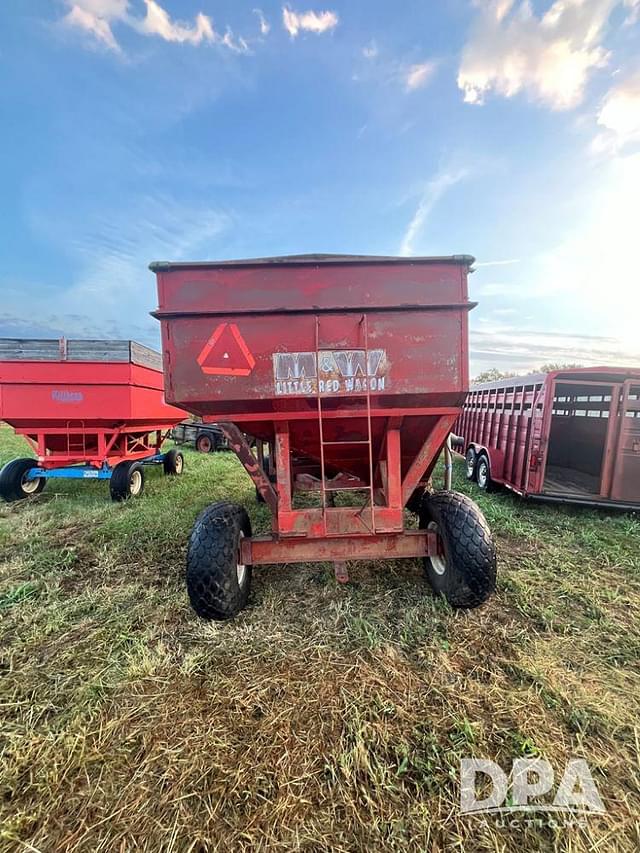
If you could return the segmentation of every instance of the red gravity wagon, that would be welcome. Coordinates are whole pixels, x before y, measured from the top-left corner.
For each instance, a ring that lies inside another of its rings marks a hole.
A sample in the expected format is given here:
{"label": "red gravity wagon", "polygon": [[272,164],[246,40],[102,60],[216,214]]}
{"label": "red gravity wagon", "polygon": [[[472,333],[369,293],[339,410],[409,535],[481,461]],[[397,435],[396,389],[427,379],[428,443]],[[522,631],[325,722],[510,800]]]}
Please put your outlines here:
{"label": "red gravity wagon", "polygon": [[[157,277],[164,357],[166,399],[209,422],[218,422],[272,514],[271,533],[253,536],[245,508],[226,502],[209,505],[198,517],[189,541],[186,580],[191,603],[200,616],[210,619],[232,618],[247,602],[253,565],[330,560],[340,581],[347,579],[346,560],[423,558],[430,585],[457,607],[474,607],[485,601],[496,585],[496,551],[484,516],[469,498],[449,490],[431,492],[430,477],[468,392],[468,316],[467,275],[473,260],[470,256],[427,258],[313,255],[236,261],[150,264]],[[296,492],[318,492],[317,506],[296,506]],[[407,505],[419,514],[419,527],[407,526]]]}
{"label": "red gravity wagon", "polygon": [[164,401],[161,354],[131,341],[67,340],[26,340],[4,339],[0,341],[0,420],[8,423],[29,442],[38,458],[14,459],[0,470],[0,495],[9,502],[40,493],[49,478],[108,479],[112,499],[120,501],[140,494],[144,486],[144,464],[162,464],[166,474],[180,474],[183,469],[183,455],[174,449],[163,454],[161,447],[169,430],[183,419],[184,412]]}

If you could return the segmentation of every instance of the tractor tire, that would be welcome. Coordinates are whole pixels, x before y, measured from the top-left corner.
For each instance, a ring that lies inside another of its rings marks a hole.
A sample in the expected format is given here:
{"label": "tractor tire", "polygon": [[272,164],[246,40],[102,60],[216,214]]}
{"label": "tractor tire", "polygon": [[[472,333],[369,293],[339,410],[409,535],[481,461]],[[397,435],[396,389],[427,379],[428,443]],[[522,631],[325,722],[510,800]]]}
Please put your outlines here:
{"label": "tractor tire", "polygon": [[38,460],[29,458],[18,458],[7,463],[0,471],[0,495],[5,501],[10,502],[27,498],[40,493],[46,484],[46,478],[40,477],[30,480],[25,479],[27,472],[32,468],[38,466]]}
{"label": "tractor tire", "polygon": [[489,460],[486,454],[482,453],[478,457],[476,465],[476,474],[475,479],[480,489],[489,493],[495,491],[496,485],[491,477]]}
{"label": "tractor tire", "polygon": [[495,590],[497,566],[496,548],[485,518],[475,503],[465,495],[451,491],[441,491],[425,497],[420,516],[420,528],[435,532],[438,536],[442,552],[436,556],[424,558],[425,573],[435,593],[444,596],[451,606],[457,608],[474,608],[484,603]]}
{"label": "tractor tire", "polygon": [[203,453],[210,453],[215,451],[215,441],[208,433],[202,433],[196,438],[195,446],[197,451]]}
{"label": "tractor tire", "polygon": [[144,489],[145,477],[142,463],[135,461],[124,461],[116,465],[112,473],[109,483],[111,498],[114,501],[121,502],[141,495]]}
{"label": "tractor tire", "polygon": [[172,447],[164,456],[163,463],[164,475],[181,475],[184,469],[184,456],[182,452]]}
{"label": "tractor tire", "polygon": [[465,467],[466,479],[470,481],[476,481],[477,455],[475,448],[469,447],[465,456]]}
{"label": "tractor tire", "polygon": [[186,567],[186,584],[191,605],[196,614],[204,619],[220,621],[233,618],[244,608],[248,600],[251,583],[251,566],[238,563],[240,541],[243,536],[251,536],[250,520],[244,508],[228,502],[220,502],[207,506],[197,518],[189,540]]}

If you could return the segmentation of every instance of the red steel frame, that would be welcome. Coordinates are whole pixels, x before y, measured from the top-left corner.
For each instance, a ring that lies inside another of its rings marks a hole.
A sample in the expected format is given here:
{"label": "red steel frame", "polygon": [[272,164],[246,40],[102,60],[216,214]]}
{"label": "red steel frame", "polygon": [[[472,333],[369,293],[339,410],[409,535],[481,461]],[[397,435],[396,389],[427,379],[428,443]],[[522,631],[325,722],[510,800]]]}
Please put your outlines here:
{"label": "red steel frame", "polygon": [[[441,553],[441,539],[430,531],[405,528],[404,508],[416,490],[426,485],[463,403],[468,386],[468,312],[474,305],[467,298],[467,273],[473,259],[468,256],[422,259],[315,256],[232,262],[150,265],[158,277],[159,308],[166,368],[165,385],[167,399],[210,422],[217,422],[272,513],[272,533],[241,538],[240,562],[249,565],[333,560],[340,580],[345,560],[420,557]],[[372,351],[384,352],[391,374],[388,385],[373,385],[369,378],[349,396],[321,391],[320,355],[357,353],[368,377]],[[285,352],[307,356],[314,367],[315,387],[281,396],[274,386],[276,356]],[[320,506],[294,507],[295,492],[319,491]],[[226,334],[229,347],[222,362],[219,342]],[[256,439],[258,452],[254,454],[244,432]],[[341,491],[340,507],[334,505],[333,494]],[[343,506],[348,492],[356,499]]]}
{"label": "red steel frame", "polygon": [[271,510],[273,534],[243,539],[241,543],[241,561],[250,565],[331,560],[419,557],[440,552],[436,534],[420,530],[405,530],[403,508],[413,492],[420,484],[427,466],[440,451],[458,414],[456,410],[442,416],[438,425],[425,440],[419,455],[403,478],[401,474],[400,432],[401,418],[391,416],[385,435],[385,451],[376,468],[384,476],[383,485],[373,490],[374,503],[362,506],[321,507],[293,509],[292,502],[294,491],[317,490],[321,492],[352,490],[370,491],[369,484],[339,474],[330,485],[306,473],[305,464],[293,461],[289,440],[289,423],[279,421],[276,427],[276,438],[271,448],[277,477],[277,492],[273,487],[263,466],[254,456],[240,430],[232,423],[220,423],[231,448],[238,456]]}
{"label": "red steel frame", "polygon": [[[629,401],[629,388],[640,386],[640,369],[606,367],[578,368],[500,380],[471,389],[461,415],[454,427],[454,432],[464,439],[464,452],[470,447],[488,456],[492,480],[525,497],[607,506],[618,504],[624,507],[638,508],[640,501],[640,402]],[[578,496],[568,490],[566,495],[552,494],[545,490],[545,474],[548,462],[554,398],[563,385],[611,390],[611,401],[603,404],[609,413],[600,478],[600,494],[594,497]],[[616,485],[626,472],[635,483],[635,489],[622,493]]]}
{"label": "red steel frame", "polygon": [[[85,427],[81,422],[73,421],[62,427],[50,427],[35,431],[27,427],[14,429],[17,435],[23,435],[38,457],[38,467],[48,470],[78,464],[84,464],[98,468],[106,464],[112,467],[122,461],[143,459],[158,454],[171,428],[164,424],[151,425],[142,430],[138,427],[125,426],[112,428]],[[60,437],[66,438],[66,448],[62,450],[57,449]]]}

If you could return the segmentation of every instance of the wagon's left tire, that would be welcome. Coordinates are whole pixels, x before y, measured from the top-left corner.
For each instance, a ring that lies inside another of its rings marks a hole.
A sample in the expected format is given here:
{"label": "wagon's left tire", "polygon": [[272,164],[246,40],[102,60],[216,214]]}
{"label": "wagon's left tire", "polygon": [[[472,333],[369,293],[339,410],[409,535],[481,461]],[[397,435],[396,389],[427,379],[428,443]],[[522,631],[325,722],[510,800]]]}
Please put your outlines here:
{"label": "wagon's left tire", "polygon": [[192,607],[199,617],[209,620],[225,620],[233,618],[244,608],[248,600],[251,582],[251,566],[240,563],[240,542],[243,536],[251,536],[251,525],[247,514],[243,507],[226,501],[207,506],[198,517],[192,531],[188,546],[186,572],[187,590]]}
{"label": "wagon's left tire", "polygon": [[5,501],[10,502],[27,498],[40,493],[46,484],[46,478],[42,477],[28,479],[26,475],[31,468],[38,466],[38,460],[30,458],[20,458],[8,462],[0,471],[0,495]]}
{"label": "wagon's left tire", "polygon": [[486,519],[475,503],[465,495],[450,491],[441,491],[425,497],[420,514],[420,527],[436,534],[439,547],[438,554],[425,558],[424,565],[426,575],[435,593],[444,596],[451,606],[458,608],[474,608],[485,602],[495,590],[497,566],[496,549]]}
{"label": "wagon's left tire", "polygon": [[181,475],[184,469],[184,457],[181,451],[173,448],[164,455],[163,463],[164,473],[167,475]]}
{"label": "wagon's left tire", "polygon": [[134,461],[124,461],[117,464],[113,470],[109,484],[110,488],[111,500],[119,502],[124,501],[141,495],[144,489],[145,476],[142,463]]}

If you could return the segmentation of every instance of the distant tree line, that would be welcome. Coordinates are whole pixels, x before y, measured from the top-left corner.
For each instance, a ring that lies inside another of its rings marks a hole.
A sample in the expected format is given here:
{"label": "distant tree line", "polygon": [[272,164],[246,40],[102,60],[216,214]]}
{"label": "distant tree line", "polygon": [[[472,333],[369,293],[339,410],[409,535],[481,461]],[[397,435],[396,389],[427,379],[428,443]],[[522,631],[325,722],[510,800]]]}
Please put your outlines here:
{"label": "distant tree line", "polygon": [[[477,375],[472,381],[475,383],[481,383],[494,381],[511,378],[518,375],[523,375],[512,371],[502,371],[496,368],[490,368]],[[584,366],[576,363],[547,363],[528,372],[533,373],[546,373],[554,371],[578,368]]]}

